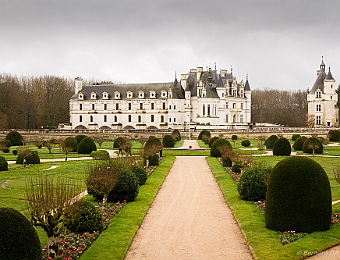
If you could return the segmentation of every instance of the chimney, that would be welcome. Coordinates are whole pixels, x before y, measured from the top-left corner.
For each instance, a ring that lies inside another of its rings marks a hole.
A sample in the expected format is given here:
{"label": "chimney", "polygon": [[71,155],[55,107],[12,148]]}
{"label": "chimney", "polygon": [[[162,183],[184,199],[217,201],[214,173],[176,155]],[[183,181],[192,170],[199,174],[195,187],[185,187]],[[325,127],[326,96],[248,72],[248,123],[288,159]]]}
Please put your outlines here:
{"label": "chimney", "polygon": [[76,94],[80,93],[78,92],[81,91],[82,87],[82,78],[80,77],[76,77],[75,80],[75,94]]}

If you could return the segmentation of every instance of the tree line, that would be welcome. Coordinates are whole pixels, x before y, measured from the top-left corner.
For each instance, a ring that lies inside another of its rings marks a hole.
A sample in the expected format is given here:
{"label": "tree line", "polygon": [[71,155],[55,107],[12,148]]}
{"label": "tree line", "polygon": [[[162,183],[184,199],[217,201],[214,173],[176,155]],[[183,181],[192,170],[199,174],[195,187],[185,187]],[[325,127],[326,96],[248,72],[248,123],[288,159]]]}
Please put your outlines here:
{"label": "tree line", "polygon": [[[18,77],[10,74],[0,74],[0,129],[29,129],[52,128],[57,128],[59,123],[65,123],[69,122],[69,101],[74,92],[74,79],[60,77],[51,75],[43,76]],[[274,123],[289,126],[306,126],[307,102],[307,91],[292,91],[269,89],[256,89],[252,91],[252,108],[251,117],[253,123]]]}

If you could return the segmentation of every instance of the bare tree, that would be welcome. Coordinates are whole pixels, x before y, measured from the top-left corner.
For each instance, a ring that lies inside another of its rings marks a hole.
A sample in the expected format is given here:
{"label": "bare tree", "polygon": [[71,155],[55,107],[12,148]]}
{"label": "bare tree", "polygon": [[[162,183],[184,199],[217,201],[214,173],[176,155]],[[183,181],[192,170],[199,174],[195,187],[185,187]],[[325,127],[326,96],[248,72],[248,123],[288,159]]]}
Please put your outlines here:
{"label": "bare tree", "polygon": [[52,179],[46,175],[41,175],[36,179],[34,181],[32,177],[26,185],[26,194],[28,205],[28,209],[31,217],[31,221],[34,226],[42,227],[48,236],[48,243],[49,255],[53,257],[57,251],[56,238],[62,230],[64,225],[63,218],[64,209],[68,207],[73,202],[73,198],[80,192],[73,183],[66,179],[60,178]]}

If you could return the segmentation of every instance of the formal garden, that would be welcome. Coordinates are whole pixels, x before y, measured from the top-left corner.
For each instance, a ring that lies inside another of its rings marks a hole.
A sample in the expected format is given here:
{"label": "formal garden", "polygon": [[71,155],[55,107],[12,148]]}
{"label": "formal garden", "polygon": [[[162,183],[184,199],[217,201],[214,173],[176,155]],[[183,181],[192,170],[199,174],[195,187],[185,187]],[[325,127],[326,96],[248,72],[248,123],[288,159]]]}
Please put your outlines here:
{"label": "formal garden", "polygon": [[183,140],[179,132],[175,131],[160,138],[151,135],[147,138],[135,135],[115,137],[112,141],[99,135],[95,136],[78,135],[57,139],[27,140],[14,130],[1,142],[0,165],[0,216],[2,225],[0,259],[123,259],[135,234],[169,171],[177,155],[197,155],[206,156],[209,165],[227,201],[249,244],[256,259],[301,259],[336,245],[340,240],[340,209],[339,158],[340,152],[338,131],[330,131],[327,139],[316,135],[302,136],[295,134],[288,138],[279,135],[261,136],[252,139],[235,135],[213,135],[208,131],[200,132],[197,139],[201,149],[182,149]]}

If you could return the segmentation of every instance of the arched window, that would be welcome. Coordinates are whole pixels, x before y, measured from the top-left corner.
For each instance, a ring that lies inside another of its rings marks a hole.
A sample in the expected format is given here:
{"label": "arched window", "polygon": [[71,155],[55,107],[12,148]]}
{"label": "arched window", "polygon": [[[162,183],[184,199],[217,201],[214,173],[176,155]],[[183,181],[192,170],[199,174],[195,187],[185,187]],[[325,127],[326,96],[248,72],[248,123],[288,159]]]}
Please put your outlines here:
{"label": "arched window", "polygon": [[93,122],[93,116],[91,114],[90,118],[90,122]]}
{"label": "arched window", "polygon": [[208,105],[207,110],[207,116],[210,116],[210,105]]}
{"label": "arched window", "polygon": [[205,116],[205,105],[203,103],[203,116]]}

